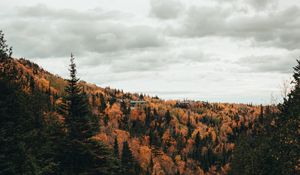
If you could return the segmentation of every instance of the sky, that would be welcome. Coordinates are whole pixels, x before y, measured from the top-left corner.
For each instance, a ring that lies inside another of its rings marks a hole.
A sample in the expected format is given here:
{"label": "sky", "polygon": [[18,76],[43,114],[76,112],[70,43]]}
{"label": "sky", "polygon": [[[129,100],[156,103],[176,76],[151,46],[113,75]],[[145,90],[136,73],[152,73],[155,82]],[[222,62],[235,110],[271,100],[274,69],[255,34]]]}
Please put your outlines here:
{"label": "sky", "polygon": [[78,69],[78,74],[81,79],[104,87],[108,86],[130,92],[135,92],[158,96],[165,99],[185,99],[215,102],[222,102],[267,104],[280,101],[283,81],[289,81],[293,71],[292,69],[300,55],[300,1],[287,0],[152,0],[47,0],[0,0],[0,28],[5,34],[8,44],[13,46],[13,57],[23,57],[37,63],[47,70],[62,77],[67,78],[69,60],[71,52],[75,55]]}

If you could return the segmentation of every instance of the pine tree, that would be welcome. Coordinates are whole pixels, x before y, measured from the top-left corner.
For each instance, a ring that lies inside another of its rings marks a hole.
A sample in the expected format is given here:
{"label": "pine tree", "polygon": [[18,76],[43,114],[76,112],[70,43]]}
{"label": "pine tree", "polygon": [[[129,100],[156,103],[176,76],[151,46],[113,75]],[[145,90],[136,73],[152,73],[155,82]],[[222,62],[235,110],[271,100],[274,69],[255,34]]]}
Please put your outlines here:
{"label": "pine tree", "polygon": [[100,94],[100,107],[99,108],[100,112],[104,112],[104,111],[106,108],[107,107],[106,102],[104,98],[103,94]]}
{"label": "pine tree", "polygon": [[117,158],[119,158],[119,149],[117,137],[115,137],[114,144],[114,156]]}
{"label": "pine tree", "polygon": [[198,131],[195,138],[195,143],[193,153],[193,157],[194,159],[199,161],[200,163],[201,161],[202,154],[201,156],[201,154],[202,146],[200,134]]}
{"label": "pine tree", "polygon": [[12,47],[10,47],[6,44],[6,40],[5,40],[3,31],[1,29],[0,31],[0,61],[5,60],[11,57],[12,53]]}
{"label": "pine tree", "polygon": [[193,131],[193,127],[191,123],[190,116],[188,116],[187,126],[188,132],[187,138],[188,136],[188,138],[191,137]]}
{"label": "pine tree", "polygon": [[165,118],[168,125],[172,119],[171,115],[168,109],[166,113],[165,114]]}
{"label": "pine tree", "polygon": [[60,111],[64,114],[65,118],[65,123],[67,127],[68,131],[68,135],[70,139],[77,139],[83,141],[91,137],[97,132],[99,128],[94,127],[98,125],[97,121],[93,121],[97,123],[96,124],[92,121],[96,119],[94,118],[89,110],[88,101],[86,94],[81,91],[81,87],[78,85],[79,80],[76,75],[77,72],[73,54],[71,56],[70,63],[71,61],[69,72],[70,70],[70,78],[68,81],[68,85],[65,89],[66,95],[63,99],[63,103],[61,106]]}
{"label": "pine tree", "polygon": [[121,160],[123,166],[125,171],[125,174],[129,174],[134,175],[139,173],[137,171],[136,173],[136,168],[134,168],[138,165],[137,164],[134,158],[130,149],[127,141],[125,141],[124,143],[123,141],[123,146]]}
{"label": "pine tree", "polygon": [[60,157],[59,158],[62,163],[62,169],[65,174],[114,174],[119,172],[118,167],[118,161],[114,158],[111,150],[110,150],[102,143],[91,138],[99,129],[99,121],[97,116],[91,114],[88,104],[88,100],[86,94],[82,92],[80,87],[78,83],[79,80],[76,76],[76,66],[74,62],[74,58],[71,54],[70,74],[70,78],[68,81],[68,85],[65,90],[66,91],[66,95],[60,108],[61,113],[65,116],[65,123],[67,130],[67,136],[61,147]]}

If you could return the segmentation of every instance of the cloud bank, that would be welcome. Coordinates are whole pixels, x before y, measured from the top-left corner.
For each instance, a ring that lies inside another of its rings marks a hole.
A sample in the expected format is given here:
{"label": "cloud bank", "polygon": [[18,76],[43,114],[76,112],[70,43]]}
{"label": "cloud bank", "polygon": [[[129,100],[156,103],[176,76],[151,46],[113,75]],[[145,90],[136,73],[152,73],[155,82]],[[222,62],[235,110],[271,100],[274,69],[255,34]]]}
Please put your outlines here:
{"label": "cloud bank", "polygon": [[[164,92],[160,94],[166,98],[181,98],[185,96],[189,98],[204,100],[240,102],[248,102],[267,103],[269,98],[266,94],[266,89],[271,89],[270,94],[278,91],[278,85],[283,78],[289,77],[300,52],[300,32],[300,3],[289,0],[215,0],[211,1],[151,0],[132,0],[132,6],[117,0],[113,3],[92,0],[90,4],[83,4],[79,1],[75,1],[69,7],[56,0],[50,2],[33,0],[27,1],[26,5],[20,0],[9,1],[5,0],[0,3],[4,10],[0,12],[0,26],[5,33],[9,42],[14,48],[14,56],[25,57],[37,62],[55,73],[65,76],[67,71],[55,68],[59,64],[67,64],[70,52],[75,53],[82,78],[103,86],[112,86],[130,91],[145,92]],[[237,97],[254,90],[253,96],[241,98]],[[253,76],[259,76],[259,79],[253,80]]]}

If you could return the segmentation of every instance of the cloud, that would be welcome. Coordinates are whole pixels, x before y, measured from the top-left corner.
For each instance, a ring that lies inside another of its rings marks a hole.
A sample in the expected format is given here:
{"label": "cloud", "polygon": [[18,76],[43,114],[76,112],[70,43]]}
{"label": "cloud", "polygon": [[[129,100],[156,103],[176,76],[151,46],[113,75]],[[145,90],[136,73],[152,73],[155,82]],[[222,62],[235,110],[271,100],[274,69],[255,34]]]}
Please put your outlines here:
{"label": "cloud", "polygon": [[264,11],[273,9],[277,8],[278,2],[278,0],[213,0],[218,4],[224,4],[229,5],[243,11],[247,11],[251,9],[257,11]]}
{"label": "cloud", "polygon": [[[216,101],[224,100],[237,102],[246,101],[260,101],[268,99],[268,92],[274,90],[279,81],[290,74],[300,53],[300,17],[299,3],[291,0],[279,0],[278,5],[276,0],[224,0],[202,1],[164,0],[148,0],[142,1],[136,0],[129,4],[121,0],[100,2],[96,1],[89,3],[75,2],[70,5],[57,0],[48,1],[43,5],[37,0],[31,0],[25,3],[21,0],[15,1],[4,0],[3,9],[0,13],[0,25],[4,31],[9,45],[13,45],[15,55],[28,58],[39,63],[44,67],[57,74],[67,76],[68,58],[71,52],[75,53],[79,76],[84,80],[105,86],[111,86],[129,91],[150,92],[157,93],[165,98],[175,98],[208,99]],[[93,8],[98,6],[102,8]]]}
{"label": "cloud", "polygon": [[178,25],[169,27],[169,33],[174,36],[181,37],[188,37],[192,38],[199,37],[216,36],[233,38],[246,40],[247,39],[252,39],[262,46],[284,48],[290,50],[296,49],[300,47],[300,39],[299,35],[300,21],[300,8],[297,6],[291,6],[285,9],[274,11],[266,11],[263,13],[248,13],[236,11],[233,7],[221,6],[196,6],[190,7],[186,15],[180,19]]}
{"label": "cloud", "polygon": [[246,2],[254,8],[254,9],[259,10],[264,10],[269,7],[274,8],[275,8],[278,3],[278,1],[276,0],[249,0]]}
{"label": "cloud", "polygon": [[296,59],[297,59],[300,52],[298,50],[297,52],[285,54],[277,55],[261,55],[257,56],[253,55],[254,56],[248,56],[241,58],[236,62],[241,66],[245,67],[251,72],[262,72],[267,73],[265,72],[271,73],[269,72],[286,73],[291,74],[293,70],[293,67],[296,63]]}
{"label": "cloud", "polygon": [[176,0],[150,0],[151,9],[150,11],[150,15],[160,19],[166,20],[167,19],[173,19],[178,17],[184,8],[184,6],[180,1]]}
{"label": "cloud", "polygon": [[14,46],[14,50],[21,55],[27,57],[37,57],[41,58],[54,57],[59,57],[67,55],[72,51],[79,56],[85,55],[89,52],[103,53],[104,52],[115,52],[123,50],[140,49],[144,49],[163,46],[165,43],[164,39],[160,32],[155,28],[147,25],[127,25],[120,22],[118,18],[124,18],[117,14],[100,10],[79,11],[68,9],[52,9],[44,5],[37,5],[36,6],[24,7],[20,8],[14,15],[9,17],[11,20],[0,22],[1,25],[5,26],[4,30],[11,36],[9,39],[11,44]]}
{"label": "cloud", "polygon": [[159,48],[150,48],[146,50],[125,50],[117,52],[100,53],[92,53],[87,56],[81,60],[80,64],[89,67],[95,67],[101,65],[108,65],[112,73],[144,72],[157,72],[167,70],[171,65],[178,64],[187,64],[204,63],[217,60],[213,55],[207,54],[197,49],[183,46],[177,46],[176,48],[173,46],[166,46]]}

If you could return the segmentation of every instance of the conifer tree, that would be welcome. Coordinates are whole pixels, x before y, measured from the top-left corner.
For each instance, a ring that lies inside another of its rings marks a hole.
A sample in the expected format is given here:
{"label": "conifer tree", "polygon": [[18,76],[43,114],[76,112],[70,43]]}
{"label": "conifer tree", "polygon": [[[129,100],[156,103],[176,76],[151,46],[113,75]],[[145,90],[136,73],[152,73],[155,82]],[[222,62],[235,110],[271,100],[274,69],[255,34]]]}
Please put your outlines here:
{"label": "conifer tree", "polygon": [[168,125],[172,119],[171,115],[168,109],[166,113],[165,114],[165,118]]}
{"label": "conifer tree", "polygon": [[117,158],[119,158],[119,149],[117,137],[115,137],[114,144],[114,156]]}
{"label": "conifer tree", "polygon": [[193,157],[194,159],[199,161],[200,163],[201,159],[201,154],[202,146],[200,134],[198,131],[195,138],[195,143],[193,153]]}
{"label": "conifer tree", "polygon": [[60,112],[65,116],[65,123],[67,130],[67,135],[66,139],[61,148],[60,159],[62,163],[62,167],[64,174],[113,174],[118,172],[118,164],[117,160],[113,158],[112,150],[110,150],[102,143],[91,138],[99,129],[99,121],[96,116],[91,114],[88,102],[87,96],[81,89],[79,85],[79,80],[76,75],[76,66],[74,62],[74,58],[71,54],[71,62],[69,72],[70,70],[70,79],[68,80],[68,84],[65,90],[66,91],[66,95],[60,108]]}
{"label": "conifer tree", "polygon": [[83,141],[91,137],[97,132],[99,128],[94,127],[98,125],[97,121],[93,121],[94,118],[89,110],[88,101],[86,94],[82,92],[81,88],[79,85],[79,79],[76,75],[77,72],[73,54],[71,54],[70,65],[70,79],[68,79],[68,84],[65,89],[66,95],[63,100],[63,104],[61,106],[61,111],[65,117],[65,123],[67,127],[68,131],[68,135],[70,139],[77,139]]}
{"label": "conifer tree", "polygon": [[134,158],[130,149],[127,141],[125,141],[124,143],[123,141],[123,146],[121,160],[123,166],[125,171],[125,174],[129,174],[134,175],[139,173],[135,171],[137,170],[136,169],[137,163],[136,163]]}
{"label": "conifer tree", "polygon": [[188,136],[188,138],[191,137],[193,131],[193,127],[191,123],[190,116],[188,116],[187,126],[188,132],[187,138]]}
{"label": "conifer tree", "polygon": [[100,107],[99,108],[100,112],[103,112],[106,108],[107,107],[106,102],[103,95],[104,94],[100,94]]}
{"label": "conifer tree", "polygon": [[10,47],[6,44],[6,40],[5,40],[3,31],[1,29],[0,32],[0,61],[10,58],[12,54],[12,47]]}

